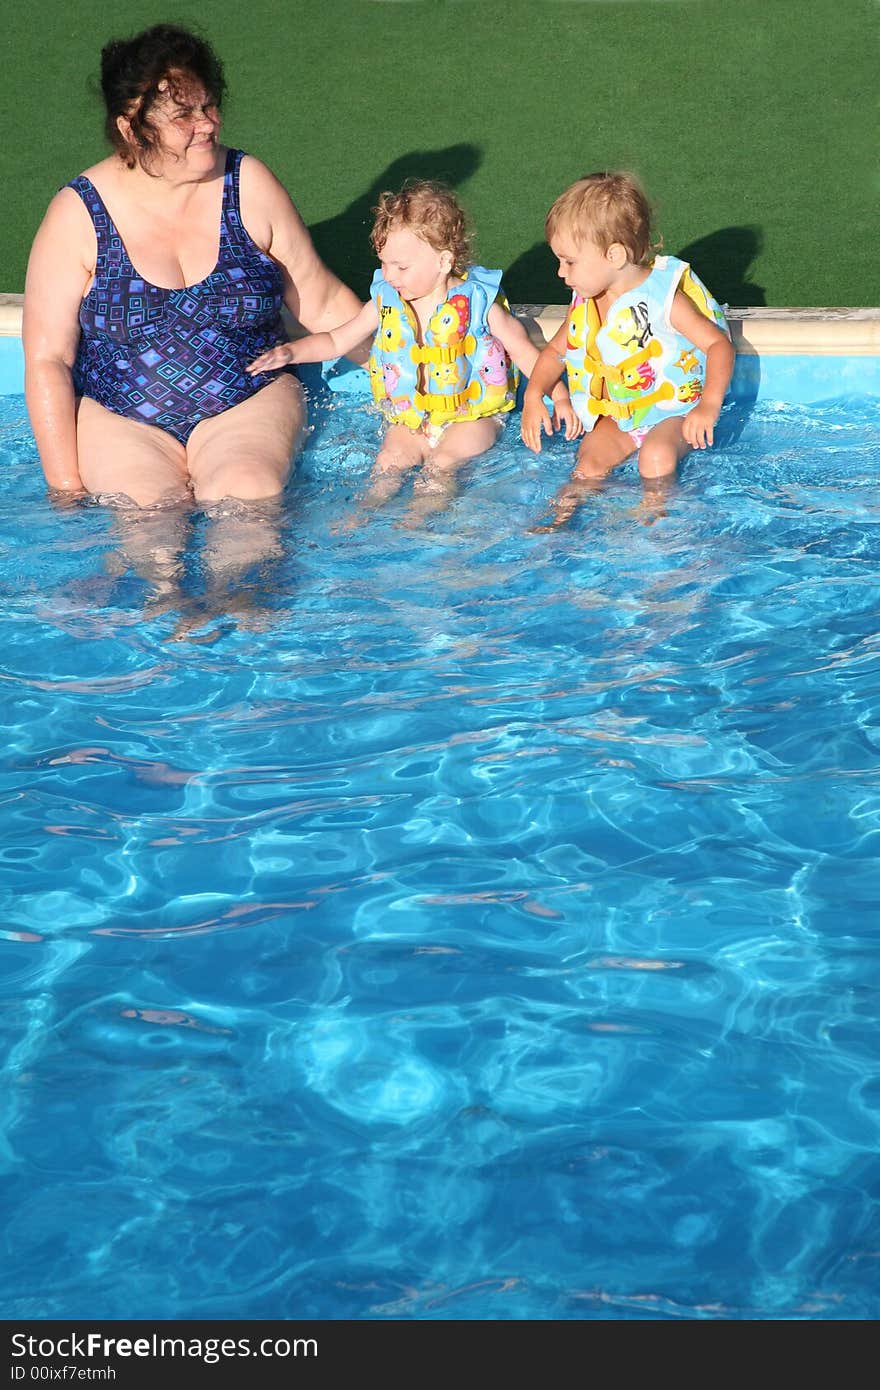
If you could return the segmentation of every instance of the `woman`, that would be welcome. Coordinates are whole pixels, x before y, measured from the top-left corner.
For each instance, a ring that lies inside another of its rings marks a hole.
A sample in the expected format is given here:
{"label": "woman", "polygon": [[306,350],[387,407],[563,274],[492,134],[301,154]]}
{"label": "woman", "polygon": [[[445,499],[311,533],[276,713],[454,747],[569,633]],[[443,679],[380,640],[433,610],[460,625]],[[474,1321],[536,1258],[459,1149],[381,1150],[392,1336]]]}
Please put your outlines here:
{"label": "woman", "polygon": [[141,507],[193,497],[204,504],[229,497],[248,501],[279,496],[306,423],[301,387],[293,374],[246,375],[244,368],[254,357],[287,336],[279,319],[282,301],[309,330],[331,329],[358,311],[357,299],[320,261],[300,216],[282,186],[259,160],[218,144],[224,79],[221,64],[205,42],[178,28],[159,24],[130,40],[110,43],[103,49],[101,79],[106,108],[106,131],[115,151],[57,193],[35,238],[28,267],[23,325],[27,405],[47,484],[62,492],[125,495]]}

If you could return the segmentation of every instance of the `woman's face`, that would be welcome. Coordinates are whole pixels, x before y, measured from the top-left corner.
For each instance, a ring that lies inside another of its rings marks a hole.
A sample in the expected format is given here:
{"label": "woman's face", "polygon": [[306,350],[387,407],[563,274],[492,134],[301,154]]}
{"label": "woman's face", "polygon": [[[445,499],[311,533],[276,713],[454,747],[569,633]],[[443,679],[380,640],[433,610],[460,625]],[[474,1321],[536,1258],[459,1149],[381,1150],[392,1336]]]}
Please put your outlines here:
{"label": "woman's face", "polygon": [[[156,157],[162,162],[172,167],[183,162],[187,171],[197,174],[210,172],[215,166],[220,122],[219,111],[213,99],[196,79],[183,76],[172,82],[165,80],[159,84],[159,95],[150,109],[149,120],[157,140]],[[125,136],[128,125],[126,121],[121,133]]]}

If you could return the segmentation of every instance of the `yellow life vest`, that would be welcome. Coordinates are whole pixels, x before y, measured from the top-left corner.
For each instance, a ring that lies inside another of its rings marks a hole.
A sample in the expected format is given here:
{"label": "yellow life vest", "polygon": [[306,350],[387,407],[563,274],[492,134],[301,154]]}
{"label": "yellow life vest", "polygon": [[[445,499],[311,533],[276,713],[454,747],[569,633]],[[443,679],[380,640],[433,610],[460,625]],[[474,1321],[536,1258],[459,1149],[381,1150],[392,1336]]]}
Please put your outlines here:
{"label": "yellow life vest", "polygon": [[705,354],[671,326],[670,313],[675,292],[680,289],[703,315],[728,332],[722,309],[688,265],[675,257],[658,256],[645,282],[615,299],[603,324],[595,302],[574,294],[570,310],[565,359],[569,390],[575,410],[588,432],[600,416],[609,415],[625,430],[649,428],[661,420],[689,412],[701,397],[705,378]]}
{"label": "yellow life vest", "polygon": [[501,271],[470,265],[461,284],[454,286],[429,319],[424,342],[419,341],[419,327],[413,310],[377,271],[371,285],[371,297],[378,310],[379,322],[369,361],[372,394],[389,421],[418,429],[425,420],[437,425],[456,420],[471,420],[511,410],[515,406],[518,375],[501,342],[488,330],[488,313],[500,292]]}

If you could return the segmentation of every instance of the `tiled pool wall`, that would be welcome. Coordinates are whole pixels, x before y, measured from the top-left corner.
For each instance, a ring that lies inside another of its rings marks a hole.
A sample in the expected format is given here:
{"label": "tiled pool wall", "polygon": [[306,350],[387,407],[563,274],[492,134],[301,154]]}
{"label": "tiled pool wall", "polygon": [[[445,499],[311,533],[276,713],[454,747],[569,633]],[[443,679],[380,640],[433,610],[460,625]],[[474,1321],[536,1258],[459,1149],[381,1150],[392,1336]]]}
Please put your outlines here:
{"label": "tiled pool wall", "polygon": [[[744,404],[761,400],[805,404],[852,395],[880,395],[880,308],[780,308],[754,307],[727,310],[737,357],[729,397]],[[21,294],[0,294],[0,395],[17,394],[23,390],[23,357],[21,345]],[[537,344],[551,337],[568,311],[566,305],[514,305]],[[343,364],[325,367],[325,375],[333,389],[368,394],[368,379],[365,371]]]}

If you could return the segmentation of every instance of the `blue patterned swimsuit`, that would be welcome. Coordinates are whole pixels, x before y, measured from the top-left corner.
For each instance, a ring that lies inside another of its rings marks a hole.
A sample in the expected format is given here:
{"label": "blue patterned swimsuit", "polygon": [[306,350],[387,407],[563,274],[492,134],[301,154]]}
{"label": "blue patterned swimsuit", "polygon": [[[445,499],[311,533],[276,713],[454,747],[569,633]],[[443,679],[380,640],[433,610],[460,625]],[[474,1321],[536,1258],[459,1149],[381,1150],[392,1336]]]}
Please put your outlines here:
{"label": "blue patterned swimsuit", "polygon": [[174,290],[152,285],[139,276],[96,188],[83,174],[67,185],[78,193],[92,218],[97,238],[95,278],[78,311],[81,334],[74,370],[75,391],[124,417],[158,426],[185,444],[197,423],[240,403],[274,379],[277,373],[245,374],[245,365],[286,337],[280,317],[283,281],[281,270],[249,237],[240,215],[239,178],[242,151],[229,149],[226,156],[218,260],[211,274],[194,285]]}

